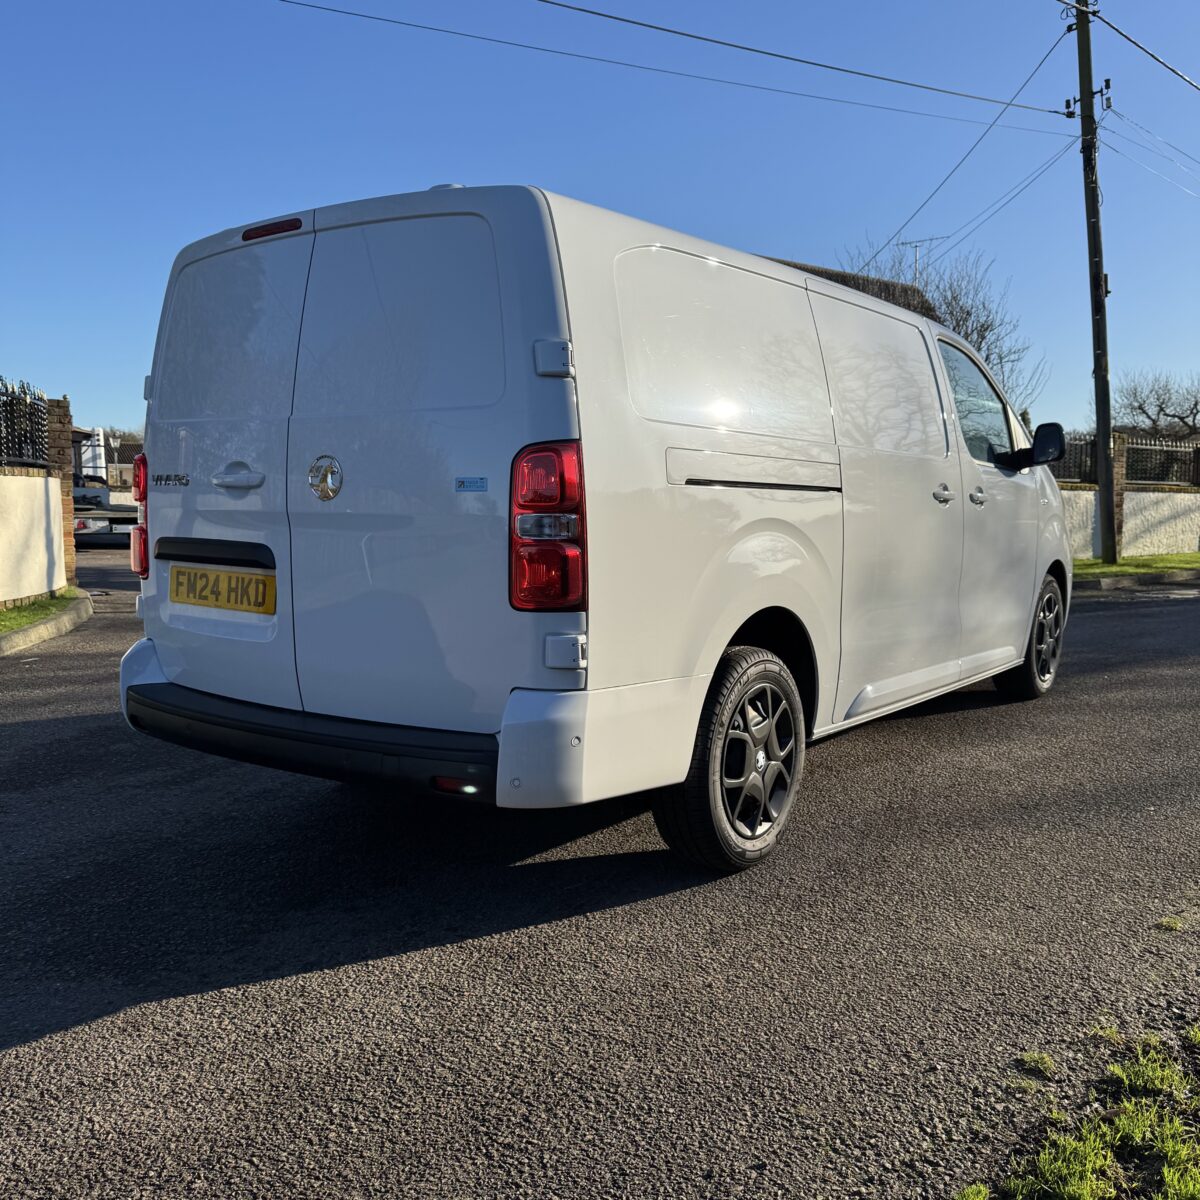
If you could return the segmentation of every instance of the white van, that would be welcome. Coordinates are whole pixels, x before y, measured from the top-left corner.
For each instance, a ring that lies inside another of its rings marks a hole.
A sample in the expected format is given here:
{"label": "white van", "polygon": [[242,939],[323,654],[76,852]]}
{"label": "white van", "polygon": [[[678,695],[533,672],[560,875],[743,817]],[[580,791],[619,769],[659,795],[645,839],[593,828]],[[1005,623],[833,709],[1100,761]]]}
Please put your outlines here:
{"label": "white van", "polygon": [[134,729],[217,754],[330,777],[373,777],[414,789],[522,808],[566,806],[652,789],[657,826],[674,849],[717,870],[746,867],[772,850],[799,792],[806,742],[991,675],[1012,696],[1038,697],[1055,682],[1072,580],[1060,493],[1044,463],[1062,455],[1062,428],[1044,425],[1030,438],[971,347],[929,320],[789,267],[524,186],[438,189],[322,208],[219,234],[187,247],[172,267],[148,387],[147,448],[135,480],[145,516],[131,544],[146,632],[121,662],[122,709]]}

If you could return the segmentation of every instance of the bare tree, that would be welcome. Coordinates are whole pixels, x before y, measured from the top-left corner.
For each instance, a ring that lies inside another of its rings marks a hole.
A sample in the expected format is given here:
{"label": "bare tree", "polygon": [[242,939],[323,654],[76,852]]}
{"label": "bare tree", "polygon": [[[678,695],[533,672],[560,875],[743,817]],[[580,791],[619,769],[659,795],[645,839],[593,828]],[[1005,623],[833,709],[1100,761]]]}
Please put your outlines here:
{"label": "bare tree", "polygon": [[1184,377],[1160,370],[1152,371],[1140,370],[1121,373],[1117,384],[1115,411],[1119,423],[1154,436],[1186,438],[1200,436],[1200,375],[1194,374]]}
{"label": "bare tree", "polygon": [[[1031,361],[1032,343],[1021,336],[1019,318],[1013,314],[1009,301],[1009,280],[998,286],[992,281],[993,262],[977,252],[923,264],[903,247],[894,245],[871,262],[870,274],[914,285],[923,291],[940,316],[941,322],[976,348],[996,377],[1013,407],[1026,414],[1048,383],[1049,371],[1044,356]],[[865,252],[858,250],[844,254],[843,265],[861,263],[870,257],[873,249],[868,246]]]}
{"label": "bare tree", "polygon": [[120,438],[122,442],[132,442],[141,443],[144,439],[144,431],[142,428],[134,429],[126,429],[118,427],[111,427],[105,432],[110,441],[116,438]]}

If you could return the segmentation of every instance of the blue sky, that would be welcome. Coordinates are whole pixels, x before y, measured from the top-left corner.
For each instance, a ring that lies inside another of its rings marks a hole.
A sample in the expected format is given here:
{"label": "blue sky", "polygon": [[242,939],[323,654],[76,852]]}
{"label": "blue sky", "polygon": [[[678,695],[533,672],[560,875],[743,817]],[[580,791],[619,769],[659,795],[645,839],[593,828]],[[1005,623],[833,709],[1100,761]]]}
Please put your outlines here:
{"label": "blue sky", "polygon": [[[715,86],[466,41],[257,0],[117,0],[113,3],[6,0],[0,18],[10,79],[0,106],[5,168],[0,198],[0,374],[27,378],[53,394],[70,393],[78,423],[137,426],[167,270],[179,246],[210,232],[290,210],[443,183],[528,182],[748,250],[834,265],[846,246],[888,236],[978,135],[979,127]],[[1011,0],[1003,6],[921,2],[800,5],[777,0],[593,0],[596,7],[827,61],[997,96],[1009,96],[1062,29],[1057,0]],[[1102,154],[1112,368],[1200,369],[1196,278],[1200,275],[1200,201],[1124,157]],[[1011,305],[1053,374],[1033,415],[1078,427],[1089,422],[1091,357],[1079,159],[1072,151],[963,246],[994,257],[998,281],[1011,276]],[[553,9],[529,0],[346,0],[343,7],[761,84],[989,120],[991,107],[763,59]],[[1200,159],[1200,96],[1102,26],[1094,30],[1097,77],[1112,76],[1116,108]],[[945,234],[992,201],[1054,152],[1054,135],[995,129],[903,237]],[[1200,6],[1179,0],[1151,6],[1114,0],[1103,13],[1193,76],[1200,74]],[[1067,38],[1021,98],[1052,107],[1076,92],[1074,43]],[[1200,193],[1200,165],[1156,141],[1149,144],[1195,170],[1195,178],[1148,150],[1117,140],[1114,146]],[[1005,120],[1060,133],[1078,128],[1058,118],[1022,112]],[[1110,117],[1114,130],[1140,139],[1141,131]]]}

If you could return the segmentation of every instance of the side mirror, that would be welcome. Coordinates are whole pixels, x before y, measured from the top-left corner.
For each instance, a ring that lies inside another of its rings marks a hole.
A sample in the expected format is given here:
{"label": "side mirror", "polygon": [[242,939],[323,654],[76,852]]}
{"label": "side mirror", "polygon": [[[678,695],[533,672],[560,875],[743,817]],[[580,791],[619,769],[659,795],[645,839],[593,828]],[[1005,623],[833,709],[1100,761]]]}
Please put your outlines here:
{"label": "side mirror", "polygon": [[1066,451],[1065,435],[1061,424],[1051,422],[1038,425],[1033,435],[1032,456],[1032,464],[1039,465],[1059,461],[1065,457]]}

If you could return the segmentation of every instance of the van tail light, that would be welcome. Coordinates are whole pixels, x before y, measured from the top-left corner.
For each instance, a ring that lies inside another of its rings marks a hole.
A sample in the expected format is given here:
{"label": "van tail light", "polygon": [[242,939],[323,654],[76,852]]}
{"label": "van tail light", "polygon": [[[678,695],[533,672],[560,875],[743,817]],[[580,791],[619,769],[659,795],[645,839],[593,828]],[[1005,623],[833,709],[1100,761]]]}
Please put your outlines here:
{"label": "van tail light", "polygon": [[148,579],[149,572],[148,536],[146,526],[140,523],[130,530],[130,560],[131,570],[142,579]]}
{"label": "van tail light", "polygon": [[133,470],[133,498],[139,507],[139,521],[130,532],[130,558],[131,570],[142,579],[148,579],[150,568],[148,546],[147,515],[148,485],[148,465],[146,455],[140,452],[134,459]]}
{"label": "van tail light", "polygon": [[144,504],[147,498],[148,486],[148,464],[145,454],[140,453],[135,456],[133,467],[133,479],[132,486],[134,503]]}
{"label": "van tail light", "polygon": [[510,538],[510,604],[523,611],[580,610],[586,608],[586,535],[581,448],[577,441],[527,446],[514,458],[511,495]]}

